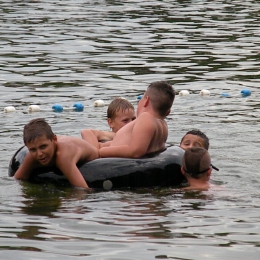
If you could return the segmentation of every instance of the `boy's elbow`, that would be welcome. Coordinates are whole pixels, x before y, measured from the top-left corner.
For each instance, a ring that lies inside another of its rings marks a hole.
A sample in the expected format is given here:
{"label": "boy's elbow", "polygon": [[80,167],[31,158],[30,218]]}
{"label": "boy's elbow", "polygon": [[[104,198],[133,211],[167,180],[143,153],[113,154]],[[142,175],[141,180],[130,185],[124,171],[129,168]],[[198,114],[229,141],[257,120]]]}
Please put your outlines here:
{"label": "boy's elbow", "polygon": [[145,152],[141,151],[136,151],[132,153],[130,157],[134,159],[137,159],[143,157],[145,154]]}
{"label": "boy's elbow", "polygon": [[29,178],[25,178],[27,177],[19,174],[14,174],[14,176],[13,177],[18,180],[25,180]]}
{"label": "boy's elbow", "polygon": [[81,134],[82,139],[86,133],[86,130],[82,130],[81,133]]}
{"label": "boy's elbow", "polygon": [[142,155],[134,154],[131,156],[133,159],[138,159],[142,157]]}

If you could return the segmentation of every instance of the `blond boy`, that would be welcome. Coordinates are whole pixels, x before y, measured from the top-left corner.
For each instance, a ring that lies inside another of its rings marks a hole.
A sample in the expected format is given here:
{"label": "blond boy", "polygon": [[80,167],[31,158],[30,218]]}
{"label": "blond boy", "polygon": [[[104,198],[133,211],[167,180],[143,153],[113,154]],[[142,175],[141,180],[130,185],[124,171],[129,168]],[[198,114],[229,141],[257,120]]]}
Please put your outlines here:
{"label": "blond boy", "polygon": [[83,139],[87,141],[91,144],[98,148],[102,147],[100,146],[108,145],[108,143],[102,143],[105,141],[111,141],[114,137],[116,132],[125,125],[132,121],[136,119],[134,106],[128,101],[126,99],[119,97],[113,99],[113,100],[109,105],[107,111],[107,120],[108,124],[112,131],[103,131],[91,129],[86,129],[81,131],[82,140]]}

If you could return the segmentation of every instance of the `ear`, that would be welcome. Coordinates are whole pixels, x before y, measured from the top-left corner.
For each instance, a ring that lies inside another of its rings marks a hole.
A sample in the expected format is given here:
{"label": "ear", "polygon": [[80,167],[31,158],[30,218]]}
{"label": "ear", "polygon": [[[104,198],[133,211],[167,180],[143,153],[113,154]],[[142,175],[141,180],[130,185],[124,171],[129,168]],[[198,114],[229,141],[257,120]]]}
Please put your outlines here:
{"label": "ear", "polygon": [[211,175],[212,169],[211,167],[206,173],[206,175],[209,181]]}
{"label": "ear", "polygon": [[144,107],[148,106],[148,105],[150,101],[149,95],[148,97],[147,95],[143,98],[145,98],[144,103],[143,107],[144,105]]}
{"label": "ear", "polygon": [[110,118],[108,118],[107,121],[110,128],[113,128],[114,124],[113,125],[113,120]]}
{"label": "ear", "polygon": [[181,166],[181,173],[185,176],[186,176],[185,173],[183,166]]}
{"label": "ear", "polygon": [[166,117],[170,114],[171,110],[169,109],[166,114],[165,117]]}
{"label": "ear", "polygon": [[52,141],[55,143],[57,143],[57,135],[54,135]]}

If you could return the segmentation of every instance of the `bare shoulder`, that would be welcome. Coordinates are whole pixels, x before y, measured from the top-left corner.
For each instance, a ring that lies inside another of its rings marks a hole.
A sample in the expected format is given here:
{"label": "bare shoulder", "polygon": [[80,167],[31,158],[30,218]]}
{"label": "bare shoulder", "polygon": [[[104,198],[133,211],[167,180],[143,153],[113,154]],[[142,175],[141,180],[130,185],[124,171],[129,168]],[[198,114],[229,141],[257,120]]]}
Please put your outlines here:
{"label": "bare shoulder", "polygon": [[140,114],[136,119],[137,120],[132,121],[136,124],[140,124],[147,125],[156,123],[157,119],[155,116],[147,112],[144,112]]}
{"label": "bare shoulder", "polygon": [[150,113],[144,112],[134,121],[136,121],[136,125],[141,127],[145,129],[154,129],[154,131],[160,131],[163,132],[161,133],[166,132],[167,135],[167,128],[168,130],[167,124],[165,120],[157,117]]}
{"label": "bare shoulder", "polygon": [[76,137],[71,137],[68,136],[58,139],[56,155],[56,163],[60,164],[61,163],[66,164],[85,162],[93,160],[98,158],[99,157],[98,153],[98,149],[84,140]]}

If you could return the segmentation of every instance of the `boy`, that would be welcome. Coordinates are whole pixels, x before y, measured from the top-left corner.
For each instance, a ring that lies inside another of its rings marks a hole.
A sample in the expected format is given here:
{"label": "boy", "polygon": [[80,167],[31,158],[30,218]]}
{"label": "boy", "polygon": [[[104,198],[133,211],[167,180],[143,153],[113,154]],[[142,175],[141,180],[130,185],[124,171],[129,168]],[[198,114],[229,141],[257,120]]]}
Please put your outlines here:
{"label": "boy", "polygon": [[52,166],[57,167],[67,178],[71,184],[77,187],[88,188],[88,186],[79,170],[77,166],[79,166],[87,162],[95,159],[99,157],[97,149],[80,138],[65,136],[57,136],[53,133],[51,128],[45,120],[41,118],[31,120],[24,128],[23,135],[24,144],[28,147],[28,152],[22,164],[16,172],[14,176],[17,179],[27,180],[35,168],[45,166],[43,167]]}
{"label": "boy", "polygon": [[170,112],[175,96],[175,91],[171,85],[164,81],[158,81],[150,84],[138,104],[137,111],[137,118],[120,129],[116,134],[109,146],[100,148],[99,151],[100,157],[114,157],[135,158],[139,158],[149,153],[151,153],[164,150],[166,141],[168,136],[168,129],[166,121],[164,120]]}
{"label": "boy", "polygon": [[205,148],[201,147],[192,147],[186,149],[182,159],[182,165],[181,169],[182,173],[187,179],[189,186],[182,189],[187,190],[208,190],[210,187],[209,181],[212,170],[212,168],[210,156],[208,152]]}
{"label": "boy", "polygon": [[[109,126],[112,130],[112,132],[110,131],[104,131],[89,129],[82,130],[81,133],[82,138],[95,146],[97,145],[96,139],[98,142],[111,141],[114,137],[116,132],[122,127],[128,123],[134,120],[135,120],[135,111],[133,106],[130,102],[123,98],[117,97],[109,104],[107,111],[107,121]],[[100,145],[96,147],[98,148],[104,145],[104,143],[97,143]]]}
{"label": "boy", "polygon": [[112,101],[108,107],[107,112],[107,121],[110,128],[111,128],[112,132],[116,133],[118,130],[128,123],[136,119],[134,106],[128,101],[126,99],[119,97],[117,97]]}
{"label": "boy", "polygon": [[202,132],[200,130],[194,129],[192,130],[187,132],[183,137],[179,146],[185,150],[188,148],[195,147],[204,147],[207,151],[209,148],[209,140],[207,136]]}
{"label": "boy", "polygon": [[[204,133],[197,129],[193,129],[193,130],[187,132],[183,137],[181,141],[180,146],[182,149],[187,150],[188,148],[197,147],[201,147],[206,149],[207,151],[209,148],[209,138]],[[214,169],[218,171],[220,170],[216,167],[217,166],[211,165],[213,169]]]}

